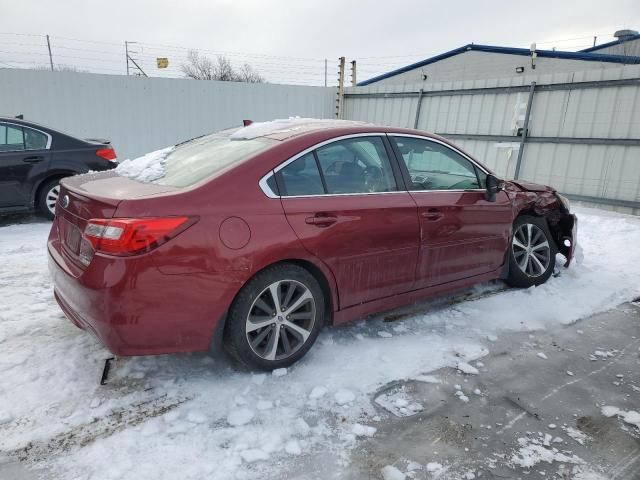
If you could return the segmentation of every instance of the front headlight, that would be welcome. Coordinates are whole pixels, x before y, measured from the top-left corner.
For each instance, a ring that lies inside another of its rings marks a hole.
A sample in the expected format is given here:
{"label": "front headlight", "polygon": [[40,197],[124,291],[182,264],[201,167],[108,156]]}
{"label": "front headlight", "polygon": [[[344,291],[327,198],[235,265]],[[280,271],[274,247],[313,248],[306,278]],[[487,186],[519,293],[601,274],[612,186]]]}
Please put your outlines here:
{"label": "front headlight", "polygon": [[567,212],[570,212],[570,201],[564,196],[560,194],[556,193],[557,198],[558,198]]}

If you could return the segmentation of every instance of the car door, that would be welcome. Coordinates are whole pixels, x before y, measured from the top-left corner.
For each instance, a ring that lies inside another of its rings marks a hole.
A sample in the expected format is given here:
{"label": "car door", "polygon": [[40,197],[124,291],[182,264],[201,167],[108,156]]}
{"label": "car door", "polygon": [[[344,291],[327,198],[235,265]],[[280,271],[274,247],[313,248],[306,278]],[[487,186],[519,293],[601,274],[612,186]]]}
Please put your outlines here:
{"label": "car door", "polygon": [[0,207],[18,207],[30,205],[34,179],[45,166],[51,156],[47,148],[50,142],[47,134],[16,124],[0,123]]}
{"label": "car door", "polygon": [[418,206],[418,212],[421,228],[421,246],[416,275],[416,287],[421,288],[464,279],[493,271],[502,266],[508,246],[512,220],[511,202],[504,191],[497,192],[495,203],[485,200],[485,183],[487,172],[466,156],[443,142],[418,136],[392,135],[391,139],[408,187]]}
{"label": "car door", "polygon": [[410,194],[402,188],[399,170],[396,164],[392,164],[389,145],[383,135],[356,135],[329,142],[309,151],[304,152],[276,169],[276,180],[287,220],[306,249],[327,264],[334,274],[339,292],[340,309],[406,291],[413,287],[419,248],[419,228],[416,205]]}

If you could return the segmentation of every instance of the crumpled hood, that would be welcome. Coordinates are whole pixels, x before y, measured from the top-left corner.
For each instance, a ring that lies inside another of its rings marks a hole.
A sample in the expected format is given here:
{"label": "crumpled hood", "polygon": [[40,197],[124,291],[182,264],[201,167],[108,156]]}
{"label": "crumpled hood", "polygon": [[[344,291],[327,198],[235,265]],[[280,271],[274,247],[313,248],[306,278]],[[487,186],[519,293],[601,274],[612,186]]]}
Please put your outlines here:
{"label": "crumpled hood", "polygon": [[556,190],[548,186],[525,181],[517,180],[511,180],[507,181],[525,191],[538,192],[553,192]]}

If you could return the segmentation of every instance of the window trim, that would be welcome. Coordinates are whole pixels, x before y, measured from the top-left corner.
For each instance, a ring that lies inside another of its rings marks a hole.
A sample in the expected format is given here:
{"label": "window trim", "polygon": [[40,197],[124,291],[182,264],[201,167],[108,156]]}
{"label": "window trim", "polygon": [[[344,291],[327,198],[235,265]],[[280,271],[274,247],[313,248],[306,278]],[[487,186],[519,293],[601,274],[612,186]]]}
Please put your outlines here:
{"label": "window trim", "polygon": [[[51,146],[52,142],[52,136],[48,133],[33,127],[16,123],[5,121],[0,121],[0,126],[5,125],[9,125],[23,129],[23,143],[25,148],[21,150],[8,150],[0,151],[0,153],[10,153],[27,151],[42,150],[49,150]],[[36,131],[43,134],[47,136],[47,143],[44,149],[40,149],[26,148],[26,144],[24,142],[24,128]]]}
{"label": "window trim", "polygon": [[[427,137],[415,134],[395,133],[387,133],[386,135],[392,139],[395,137],[404,137],[413,138],[433,142],[441,145],[466,159],[479,170],[487,175],[491,175],[493,174],[468,155],[447,143],[432,137]],[[438,192],[485,192],[487,188],[471,189],[447,189],[425,190],[411,190],[407,185],[407,190],[411,193]],[[399,151],[395,142],[391,142],[399,164],[404,173],[408,173],[408,169],[401,154],[398,158]],[[480,179],[477,178],[479,184],[481,184]]]}
{"label": "window trim", "polygon": [[[307,198],[326,197],[343,196],[388,194],[401,193],[406,192],[405,186],[397,179],[393,164],[396,158],[391,156],[387,149],[385,142],[386,132],[368,132],[366,133],[348,134],[326,140],[309,147],[281,163],[262,177],[258,183],[262,191],[269,198],[277,199],[294,198]],[[326,145],[351,138],[358,138],[361,137],[377,137],[381,139],[385,148],[386,153],[391,166],[395,182],[398,190],[387,192],[336,193],[328,193],[309,195],[299,195],[295,196],[283,195],[278,195],[268,186],[267,182],[270,177],[275,175],[281,170],[299,158]]]}
{"label": "window trim", "polygon": [[[429,190],[410,190],[404,175],[406,168],[402,157],[398,158],[397,147],[392,137],[404,137],[415,138],[440,144],[458,154],[469,161],[479,170],[487,175],[493,174],[468,155],[451,145],[435,138],[416,134],[380,132],[366,132],[368,133],[349,134],[337,137],[318,143],[289,158],[265,174],[258,182],[259,187],[268,198],[276,199],[295,198],[309,198],[362,195],[382,195],[407,192],[416,193],[459,192],[486,192],[486,188],[473,189]],[[392,165],[398,190],[390,192],[375,192],[353,193],[290,196],[280,195],[273,191],[267,184],[268,179],[297,159],[316,149],[328,144],[345,139],[370,136],[386,138],[385,146],[391,149],[387,154]],[[399,172],[395,172],[395,168],[400,168]]]}

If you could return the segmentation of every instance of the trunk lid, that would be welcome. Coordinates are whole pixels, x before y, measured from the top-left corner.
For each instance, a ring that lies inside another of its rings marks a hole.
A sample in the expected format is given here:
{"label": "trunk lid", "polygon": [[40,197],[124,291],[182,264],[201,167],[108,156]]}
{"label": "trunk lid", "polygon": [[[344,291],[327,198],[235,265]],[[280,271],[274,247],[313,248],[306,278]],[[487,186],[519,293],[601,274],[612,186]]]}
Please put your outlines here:
{"label": "trunk lid", "polygon": [[93,218],[113,218],[118,206],[122,201],[147,197],[176,190],[176,188],[148,183],[142,183],[119,175],[111,171],[80,175],[66,178],[62,180],[56,214],[61,250],[78,265],[79,261],[80,244],[84,230],[88,221]]}

